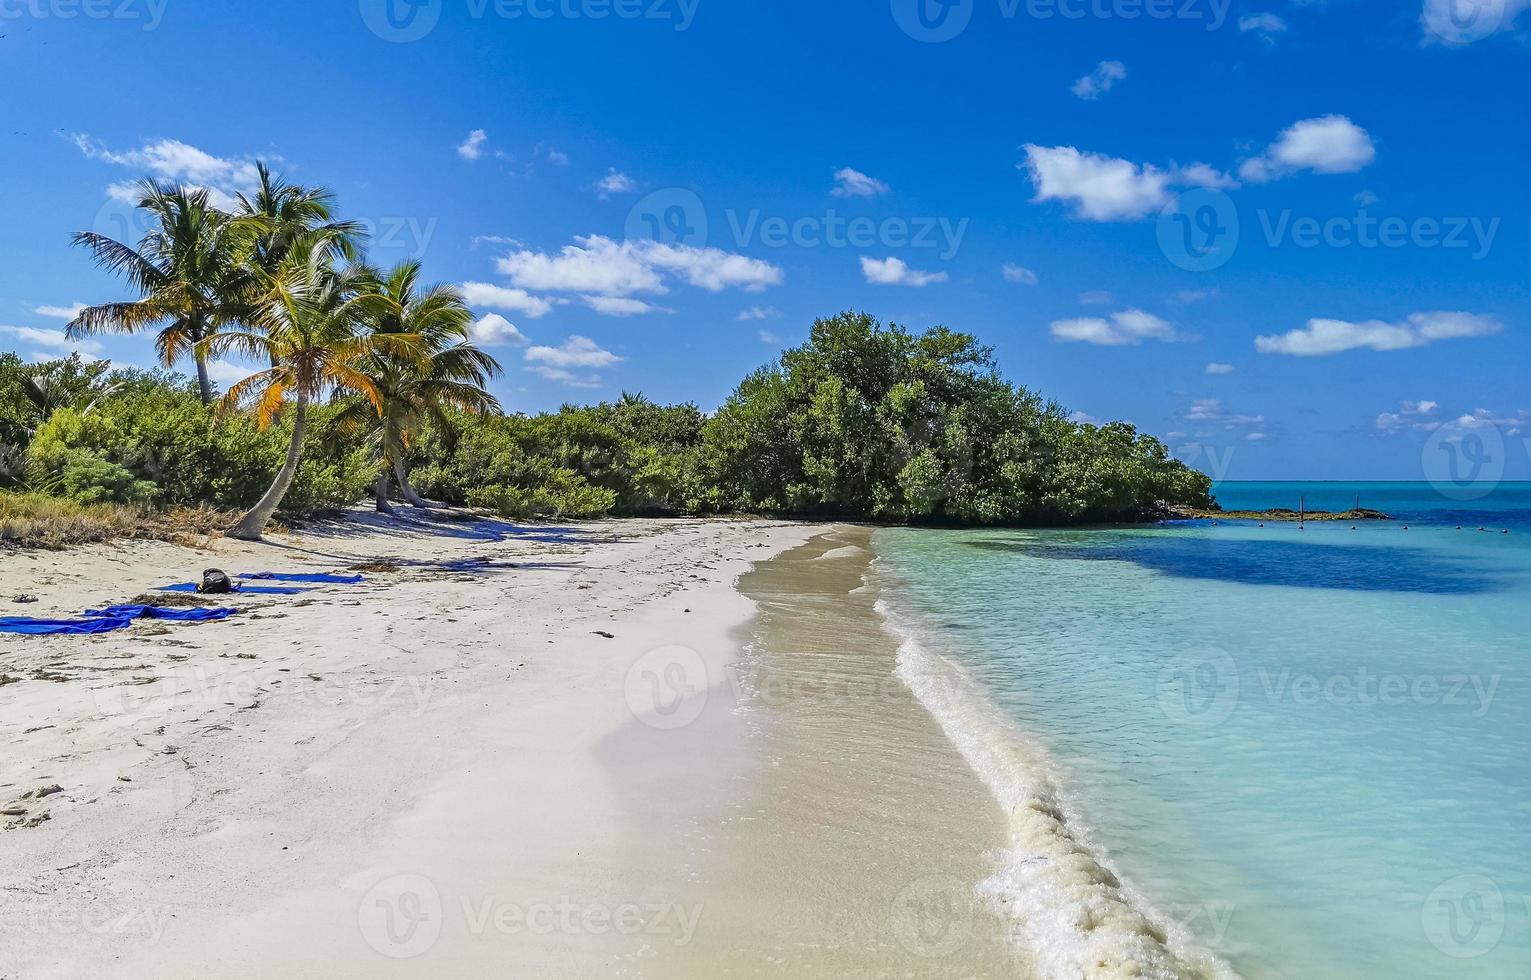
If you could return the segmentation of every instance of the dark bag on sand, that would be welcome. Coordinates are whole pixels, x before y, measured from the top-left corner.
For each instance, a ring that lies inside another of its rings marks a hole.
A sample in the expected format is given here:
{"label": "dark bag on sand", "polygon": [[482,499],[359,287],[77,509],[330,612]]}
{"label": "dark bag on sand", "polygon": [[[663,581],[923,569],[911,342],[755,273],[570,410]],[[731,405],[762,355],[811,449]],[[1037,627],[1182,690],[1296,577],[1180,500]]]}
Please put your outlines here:
{"label": "dark bag on sand", "polygon": [[203,574],[202,581],[196,590],[202,594],[229,594],[237,591],[232,581],[223,571],[216,569],[208,569]]}

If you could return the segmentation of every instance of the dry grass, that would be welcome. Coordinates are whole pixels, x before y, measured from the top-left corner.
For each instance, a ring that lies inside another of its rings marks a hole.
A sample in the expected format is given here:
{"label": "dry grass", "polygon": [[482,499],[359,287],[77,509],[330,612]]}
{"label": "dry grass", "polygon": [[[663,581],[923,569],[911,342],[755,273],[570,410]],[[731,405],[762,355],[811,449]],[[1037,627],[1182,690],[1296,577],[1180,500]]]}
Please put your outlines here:
{"label": "dry grass", "polygon": [[33,548],[56,550],[74,545],[125,538],[162,540],[195,547],[204,545],[230,527],[239,514],[210,507],[184,507],[161,511],[118,505],[85,505],[41,494],[29,493],[16,494],[0,492],[0,547]]}
{"label": "dry grass", "polygon": [[349,566],[348,570],[369,573],[398,573],[402,568],[394,562],[383,560],[375,560]]}

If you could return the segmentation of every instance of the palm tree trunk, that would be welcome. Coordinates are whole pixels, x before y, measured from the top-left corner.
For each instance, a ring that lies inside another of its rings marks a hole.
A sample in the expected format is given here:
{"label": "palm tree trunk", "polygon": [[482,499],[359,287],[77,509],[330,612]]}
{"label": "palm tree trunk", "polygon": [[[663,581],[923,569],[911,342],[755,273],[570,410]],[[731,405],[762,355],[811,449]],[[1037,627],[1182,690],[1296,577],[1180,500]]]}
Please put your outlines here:
{"label": "palm tree trunk", "polygon": [[393,465],[394,474],[403,496],[413,506],[427,509],[431,506],[429,502],[419,496],[410,483],[402,458],[395,458]]}
{"label": "palm tree trunk", "polygon": [[228,532],[228,536],[239,540],[257,541],[261,539],[264,528],[277,509],[295,477],[300,459],[306,420],[307,397],[300,393],[297,398],[293,416],[293,431],[286,458],[273,483],[261,500]]}
{"label": "palm tree trunk", "polygon": [[205,340],[206,332],[199,317],[193,320],[189,330],[192,341],[192,354],[196,369],[200,396],[204,405],[209,405],[215,400],[207,363],[206,355],[199,349],[201,341]]}
{"label": "palm tree trunk", "polygon": [[390,479],[390,474],[386,466],[380,469],[375,487],[375,495],[376,509],[379,513],[390,514],[396,513],[388,499]]}
{"label": "palm tree trunk", "polygon": [[202,398],[202,404],[213,404],[213,378],[208,377],[207,370],[207,359],[200,354],[196,354],[196,383],[197,389],[201,390]]}

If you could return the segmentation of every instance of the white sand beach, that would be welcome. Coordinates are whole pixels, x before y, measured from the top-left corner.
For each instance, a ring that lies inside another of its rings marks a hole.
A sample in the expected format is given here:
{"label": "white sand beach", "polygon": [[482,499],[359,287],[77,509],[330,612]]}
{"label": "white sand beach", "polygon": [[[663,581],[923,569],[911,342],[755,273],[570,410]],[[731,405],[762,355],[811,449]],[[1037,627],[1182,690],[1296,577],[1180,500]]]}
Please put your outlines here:
{"label": "white sand beach", "polygon": [[[0,637],[0,673],[5,674],[0,793],[14,828],[0,833],[0,977],[212,977],[547,976],[640,976],[657,949],[689,943],[704,909],[680,903],[696,836],[717,823],[738,777],[744,731],[722,668],[737,655],[735,631],[754,610],[731,586],[752,562],[805,542],[823,529],[764,521],[611,521],[566,527],[387,522],[366,516],[251,545],[220,541],[207,552],[146,541],[0,558],[0,591],[9,615],[64,616],[199,576],[202,570],[330,572],[381,559],[398,565],[354,586],[327,585],[297,596],[236,596],[237,617],[204,625],[146,623],[98,637]],[[38,604],[10,606],[17,594],[37,595]]]}

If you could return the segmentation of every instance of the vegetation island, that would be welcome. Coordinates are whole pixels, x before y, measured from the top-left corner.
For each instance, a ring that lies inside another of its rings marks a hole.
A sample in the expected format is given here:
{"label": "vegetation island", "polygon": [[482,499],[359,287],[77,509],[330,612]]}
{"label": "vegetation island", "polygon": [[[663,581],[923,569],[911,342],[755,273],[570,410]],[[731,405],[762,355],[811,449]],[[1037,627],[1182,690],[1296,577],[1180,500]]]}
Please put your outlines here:
{"label": "vegetation island", "polygon": [[[134,298],[86,307],[65,328],[73,339],[108,333],[147,336],[161,367],[146,371],[73,357],[38,364],[0,353],[0,543],[53,546],[111,537],[222,533],[257,540],[274,518],[294,522],[371,497],[379,511],[444,504],[530,519],[750,513],[884,522],[971,525],[1058,525],[1150,521],[1183,512],[1216,512],[1208,476],[1172,458],[1163,443],[1123,422],[1100,425],[1072,421],[1062,407],[1002,378],[990,350],[971,335],[939,327],[917,333],[854,311],[819,319],[806,342],[744,378],[723,406],[709,415],[693,404],[659,405],[639,395],[532,416],[506,413],[488,387],[502,368],[472,337],[473,314],[455,286],[426,284],[417,260],[383,270],[367,264],[361,224],[339,219],[329,191],[284,182],[261,165],[258,187],[226,211],[214,206],[207,191],[145,180],[138,203],[152,229],[135,243],[81,231],[73,242],[126,284]],[[260,366],[221,392],[210,379],[208,363],[226,355]],[[187,361],[195,368],[190,379],[171,370]]]}

